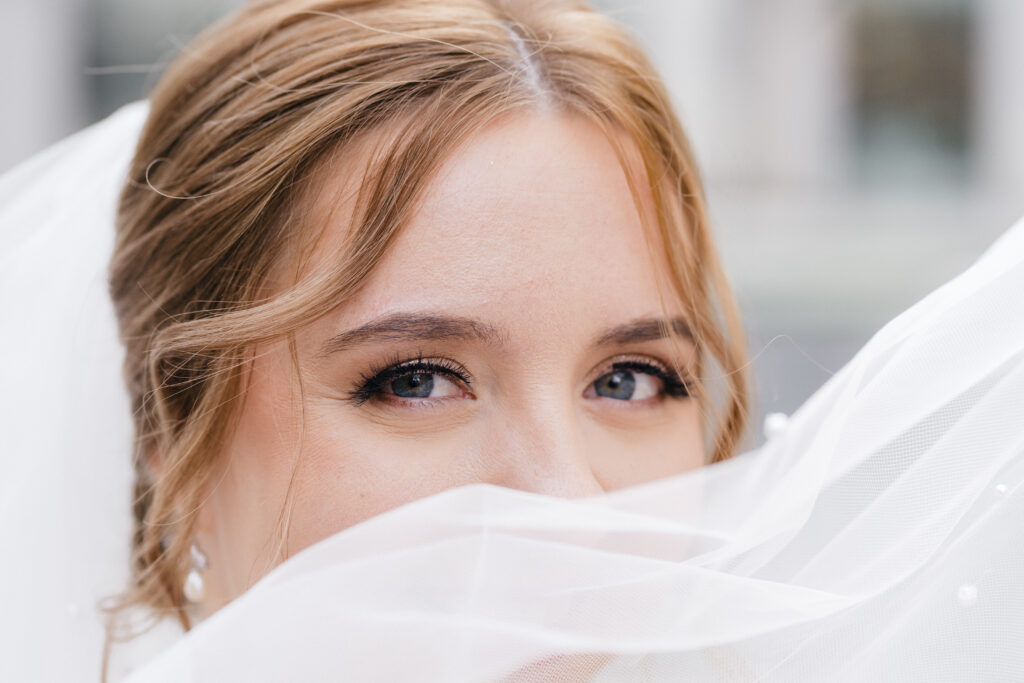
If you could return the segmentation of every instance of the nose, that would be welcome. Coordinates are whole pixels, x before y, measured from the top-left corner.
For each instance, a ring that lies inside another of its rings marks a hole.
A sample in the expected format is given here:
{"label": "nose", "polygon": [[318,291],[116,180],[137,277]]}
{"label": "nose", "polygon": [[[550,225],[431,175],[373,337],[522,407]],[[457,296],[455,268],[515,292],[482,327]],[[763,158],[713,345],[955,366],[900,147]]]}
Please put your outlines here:
{"label": "nose", "polygon": [[581,439],[575,417],[570,407],[536,404],[522,410],[507,413],[503,421],[496,425],[489,437],[485,455],[489,470],[487,481],[492,484],[556,497],[575,498],[601,494],[605,490],[592,469]]}

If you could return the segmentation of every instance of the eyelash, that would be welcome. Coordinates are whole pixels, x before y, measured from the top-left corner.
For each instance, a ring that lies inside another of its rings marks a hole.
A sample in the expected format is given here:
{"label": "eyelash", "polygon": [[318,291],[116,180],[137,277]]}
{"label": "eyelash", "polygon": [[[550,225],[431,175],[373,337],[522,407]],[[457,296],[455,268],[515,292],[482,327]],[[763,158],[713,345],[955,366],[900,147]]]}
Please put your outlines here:
{"label": "eyelash", "polygon": [[[403,376],[420,373],[435,373],[444,375],[457,380],[468,388],[472,383],[468,373],[463,367],[454,361],[443,357],[424,361],[421,353],[413,358],[396,356],[381,364],[371,366],[368,373],[362,374],[358,386],[349,393],[349,398],[355,406],[360,406],[379,396],[389,381]],[[689,380],[682,374],[650,360],[637,358],[629,358],[612,362],[595,380],[611,372],[622,371],[641,372],[658,378],[661,382],[664,395],[676,399],[688,398],[691,394]]]}
{"label": "eyelash", "polygon": [[672,398],[685,398],[690,396],[690,387],[689,382],[683,374],[647,360],[630,359],[630,360],[612,362],[610,368],[601,373],[600,377],[609,372],[622,371],[628,371],[641,372],[656,377],[661,381],[663,390],[665,395]]}
{"label": "eyelash", "polygon": [[359,385],[349,393],[349,398],[356,406],[360,406],[379,395],[388,382],[403,376],[420,373],[436,373],[457,379],[467,387],[471,385],[471,379],[465,369],[456,362],[446,358],[438,358],[424,361],[421,353],[413,358],[404,358],[397,356],[382,364],[371,366],[368,373],[362,375]]}

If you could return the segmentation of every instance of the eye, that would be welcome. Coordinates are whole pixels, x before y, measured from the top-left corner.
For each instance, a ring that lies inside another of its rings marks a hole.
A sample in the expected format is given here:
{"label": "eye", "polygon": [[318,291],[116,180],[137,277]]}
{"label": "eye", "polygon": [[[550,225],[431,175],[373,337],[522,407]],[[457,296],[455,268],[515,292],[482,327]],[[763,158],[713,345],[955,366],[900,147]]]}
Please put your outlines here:
{"label": "eye", "polygon": [[470,380],[467,372],[455,362],[447,359],[428,359],[417,358],[409,361],[397,361],[381,369],[373,368],[368,375],[363,375],[360,384],[350,392],[350,398],[354,404],[361,405],[371,400],[392,401],[411,403],[423,403],[457,397],[467,393]]}
{"label": "eye", "polygon": [[458,387],[451,381],[439,374],[428,372],[414,372],[393,378],[387,383],[386,387],[393,395],[404,398],[436,398],[454,395],[459,391]]}
{"label": "eye", "polygon": [[658,382],[649,375],[636,373],[626,370],[618,370],[604,375],[594,382],[595,393],[599,396],[621,400],[642,400],[656,395],[659,390]]}
{"label": "eye", "polygon": [[689,396],[687,385],[680,375],[659,364],[647,361],[630,360],[613,363],[610,371],[601,375],[588,387],[587,395],[622,401],[643,401],[664,395],[676,398],[683,398]]}

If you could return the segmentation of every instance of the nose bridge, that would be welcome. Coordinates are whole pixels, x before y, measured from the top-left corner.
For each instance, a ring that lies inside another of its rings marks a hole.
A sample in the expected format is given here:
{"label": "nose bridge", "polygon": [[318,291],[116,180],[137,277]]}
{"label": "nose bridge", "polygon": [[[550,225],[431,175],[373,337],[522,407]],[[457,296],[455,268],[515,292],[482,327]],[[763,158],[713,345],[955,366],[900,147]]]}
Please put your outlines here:
{"label": "nose bridge", "polygon": [[496,465],[491,483],[511,488],[565,498],[583,497],[602,493],[604,490],[592,469],[581,439],[575,415],[570,405],[553,401],[538,401],[509,412],[499,434],[492,439],[489,460]]}

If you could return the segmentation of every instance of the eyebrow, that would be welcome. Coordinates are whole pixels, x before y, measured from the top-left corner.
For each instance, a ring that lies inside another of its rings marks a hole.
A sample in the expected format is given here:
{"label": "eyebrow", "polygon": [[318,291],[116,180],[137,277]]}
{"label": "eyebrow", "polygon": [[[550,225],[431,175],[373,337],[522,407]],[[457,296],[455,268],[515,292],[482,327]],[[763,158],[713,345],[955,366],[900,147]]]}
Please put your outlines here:
{"label": "eyebrow", "polygon": [[594,342],[594,346],[620,345],[663,339],[670,336],[670,330],[681,337],[693,342],[692,332],[685,318],[681,317],[674,317],[666,320],[659,318],[641,318],[609,329],[598,335]]}
{"label": "eyebrow", "polygon": [[[324,343],[321,354],[328,355],[365,344],[398,341],[430,340],[434,341],[455,340],[479,341],[494,346],[504,346],[507,342],[507,338],[498,327],[475,319],[431,313],[393,313],[368,322],[358,327],[334,335]],[[670,336],[670,329],[676,334],[692,341],[692,333],[686,320],[680,316],[666,320],[659,318],[641,318],[607,329],[596,336],[593,342],[594,346],[622,345],[662,339]]]}
{"label": "eyebrow", "polygon": [[321,354],[327,355],[359,345],[392,341],[413,340],[474,340],[498,346],[503,345],[504,339],[495,326],[474,319],[427,313],[395,313],[378,318],[356,328],[342,332],[333,336],[325,342]]}

